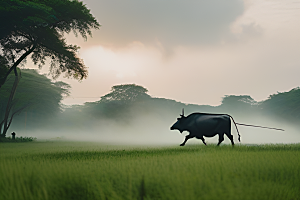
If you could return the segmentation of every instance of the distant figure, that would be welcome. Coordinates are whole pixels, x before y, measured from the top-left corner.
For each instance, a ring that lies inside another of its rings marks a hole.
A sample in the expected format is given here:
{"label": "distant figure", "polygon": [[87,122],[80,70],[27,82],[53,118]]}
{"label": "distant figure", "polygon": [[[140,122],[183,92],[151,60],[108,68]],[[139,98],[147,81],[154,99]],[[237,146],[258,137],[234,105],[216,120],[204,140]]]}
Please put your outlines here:
{"label": "distant figure", "polygon": [[11,132],[12,138],[12,140],[15,140],[15,137],[16,133],[14,131],[12,134]]}

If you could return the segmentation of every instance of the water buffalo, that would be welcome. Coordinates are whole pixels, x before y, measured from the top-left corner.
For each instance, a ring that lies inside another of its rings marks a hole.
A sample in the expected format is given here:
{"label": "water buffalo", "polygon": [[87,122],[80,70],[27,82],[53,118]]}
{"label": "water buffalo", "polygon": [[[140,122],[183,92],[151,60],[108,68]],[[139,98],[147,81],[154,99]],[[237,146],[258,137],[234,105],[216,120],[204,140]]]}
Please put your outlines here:
{"label": "water buffalo", "polygon": [[190,133],[186,137],[184,141],[180,146],[184,146],[188,139],[196,137],[197,139],[201,139],[204,144],[206,145],[205,141],[203,136],[208,137],[212,137],[218,134],[219,135],[219,139],[218,146],[224,139],[224,133],[230,140],[232,145],[234,145],[233,137],[231,134],[231,124],[230,117],[234,123],[238,133],[238,139],[240,142],[240,136],[235,122],[231,116],[227,114],[219,114],[197,113],[193,113],[185,117],[184,114],[184,110],[182,110],[182,114],[180,118],[178,118],[176,123],[172,125],[171,130],[178,130],[182,133],[183,131],[187,131]]}

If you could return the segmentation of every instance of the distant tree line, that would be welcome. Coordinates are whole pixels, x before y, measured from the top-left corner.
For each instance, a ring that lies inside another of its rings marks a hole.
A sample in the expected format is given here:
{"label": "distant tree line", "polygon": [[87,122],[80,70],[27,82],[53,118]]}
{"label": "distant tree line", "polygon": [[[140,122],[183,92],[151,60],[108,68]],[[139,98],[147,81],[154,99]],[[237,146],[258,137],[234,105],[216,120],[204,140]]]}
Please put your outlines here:
{"label": "distant tree line", "polygon": [[141,114],[145,115],[150,114],[162,119],[171,115],[176,116],[180,114],[183,107],[187,114],[194,112],[221,113],[226,113],[239,118],[245,119],[250,118],[254,118],[258,116],[263,116],[274,120],[287,121],[298,124],[300,117],[299,111],[300,105],[300,88],[295,88],[287,92],[283,92],[271,95],[266,100],[258,102],[248,95],[227,95],[222,98],[221,105],[217,106],[189,104],[186,104],[173,100],[161,98],[154,98],[147,94],[148,90],[140,86],[133,84],[128,84],[122,85],[113,86],[110,93],[102,97],[99,101],[93,102],[88,102],[83,105],[77,105],[66,108],[65,113],[71,112],[75,113],[81,111],[79,117],[83,114],[86,118],[101,119],[111,119],[121,121],[127,121]]}
{"label": "distant tree line", "polygon": [[[87,102],[82,105],[74,105],[68,106],[60,104],[63,97],[69,94],[70,85],[62,82],[53,82],[43,75],[39,75],[35,70],[22,70],[22,76],[24,80],[17,92],[16,97],[16,101],[20,101],[16,105],[21,106],[31,101],[32,105],[22,111],[14,123],[13,127],[24,128],[37,128],[35,127],[51,128],[84,129],[89,126],[107,120],[113,120],[119,123],[129,123],[134,118],[150,115],[158,120],[162,120],[172,117],[176,118],[181,112],[183,107],[187,115],[193,112],[222,113],[227,113],[239,119],[245,119],[262,115],[269,118],[285,121],[289,121],[298,124],[300,117],[298,110],[300,107],[300,88],[295,88],[289,91],[270,95],[267,100],[259,102],[255,101],[251,96],[245,95],[235,96],[237,95],[229,95],[222,98],[221,105],[217,106],[189,104],[185,104],[174,100],[161,98],[154,98],[149,95],[147,89],[141,86],[133,84],[117,85],[112,87],[111,92],[101,97],[98,101],[92,102]],[[5,103],[2,99],[0,109],[4,108]]]}

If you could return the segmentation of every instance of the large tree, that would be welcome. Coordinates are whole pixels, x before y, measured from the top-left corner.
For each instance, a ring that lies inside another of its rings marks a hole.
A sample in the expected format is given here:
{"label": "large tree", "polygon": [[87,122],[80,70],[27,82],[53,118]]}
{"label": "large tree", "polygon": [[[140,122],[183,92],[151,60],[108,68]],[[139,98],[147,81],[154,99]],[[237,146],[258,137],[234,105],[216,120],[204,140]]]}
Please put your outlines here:
{"label": "large tree", "polygon": [[91,113],[96,117],[121,118],[126,118],[128,115],[130,110],[134,107],[146,101],[151,99],[151,96],[147,94],[148,90],[141,86],[134,84],[124,84],[122,85],[116,85],[111,88],[111,92],[101,97],[100,101],[86,103],[83,108],[84,112]]}
{"label": "large tree", "polygon": [[148,90],[145,88],[141,86],[134,84],[125,84],[121,85],[118,85],[114,86],[111,88],[111,92],[102,97],[101,98],[100,102],[106,103],[110,102],[117,101],[124,103],[127,103],[135,101],[142,100],[150,98],[150,95],[147,94]]}
{"label": "large tree", "polygon": [[62,72],[68,77],[72,77],[80,80],[87,77],[87,70],[82,61],[76,54],[79,47],[75,45],[67,45],[63,34],[73,32],[76,36],[79,34],[85,39],[87,39],[87,35],[91,35],[91,29],[98,29],[100,25],[90,12],[90,10],[81,2],[77,0],[0,0],[0,62],[1,68],[7,68],[6,74],[0,77],[0,88],[4,83],[10,72],[14,71],[16,77],[18,76],[16,68],[22,62],[31,54],[31,58],[33,62],[41,67],[45,64],[48,58],[50,62],[50,73],[56,79]]}
{"label": "large tree", "polygon": [[85,39],[87,39],[87,35],[91,35],[92,28],[98,29],[100,26],[96,19],[91,14],[85,5],[77,0],[2,0],[0,3],[0,43],[0,88],[2,87],[10,73],[14,72],[15,78],[8,100],[6,107],[4,123],[6,128],[11,123],[9,117],[13,103],[13,99],[20,79],[17,68],[30,55],[33,62],[40,67],[45,65],[47,58],[50,62],[50,66],[49,70],[54,79],[63,73],[68,77],[72,77],[80,80],[87,77],[87,70],[82,61],[76,54],[79,47],[75,45],[67,45],[63,34],[73,31],[77,37],[78,33]]}

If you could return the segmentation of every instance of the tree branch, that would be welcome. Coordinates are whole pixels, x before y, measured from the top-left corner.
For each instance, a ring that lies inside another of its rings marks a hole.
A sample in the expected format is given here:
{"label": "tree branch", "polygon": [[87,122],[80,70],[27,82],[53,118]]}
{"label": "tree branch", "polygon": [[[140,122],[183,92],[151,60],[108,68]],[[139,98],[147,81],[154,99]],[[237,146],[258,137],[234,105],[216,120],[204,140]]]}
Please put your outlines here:
{"label": "tree branch", "polygon": [[10,126],[14,115],[20,112],[31,105],[33,105],[31,104],[33,103],[29,104],[19,109],[13,113],[12,114],[10,118],[9,122],[7,126],[7,130]]}
{"label": "tree branch", "polygon": [[16,75],[17,77],[16,68],[29,54],[33,52],[33,51],[36,47],[37,46],[36,42],[35,42],[30,49],[23,54],[13,65],[11,68],[10,66],[10,68],[6,74],[5,77],[0,80],[0,89],[5,82],[7,78],[12,71],[13,69],[15,73],[15,77]]}

